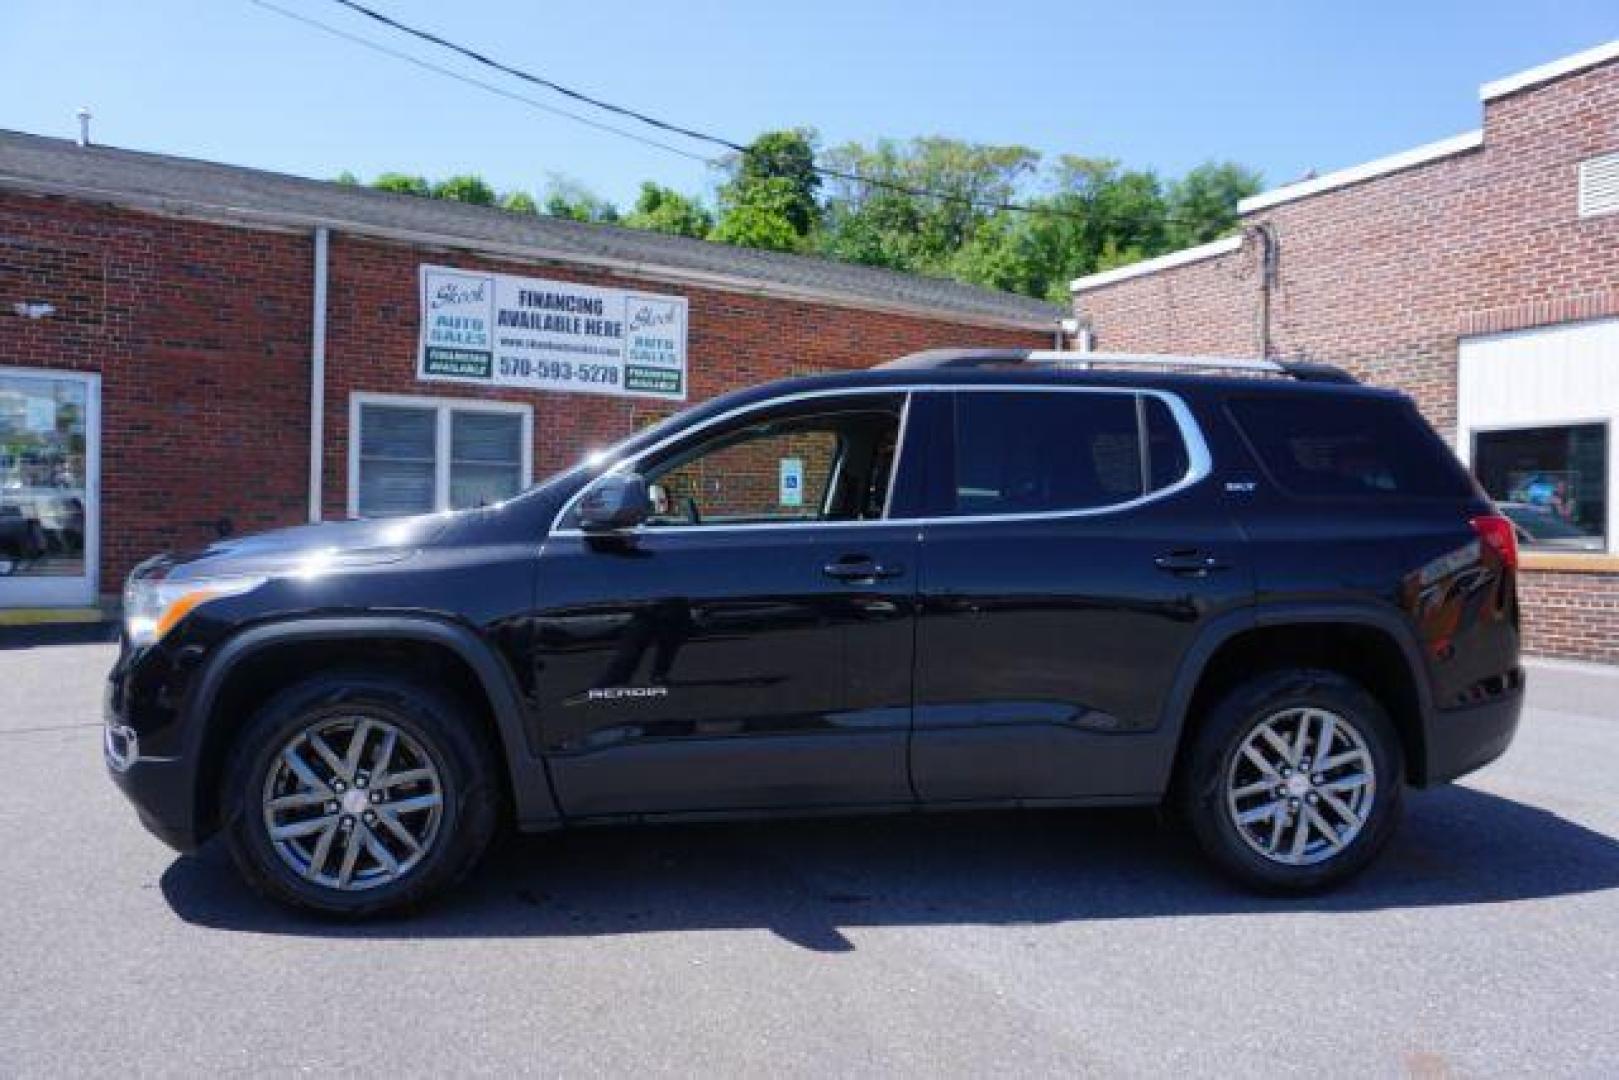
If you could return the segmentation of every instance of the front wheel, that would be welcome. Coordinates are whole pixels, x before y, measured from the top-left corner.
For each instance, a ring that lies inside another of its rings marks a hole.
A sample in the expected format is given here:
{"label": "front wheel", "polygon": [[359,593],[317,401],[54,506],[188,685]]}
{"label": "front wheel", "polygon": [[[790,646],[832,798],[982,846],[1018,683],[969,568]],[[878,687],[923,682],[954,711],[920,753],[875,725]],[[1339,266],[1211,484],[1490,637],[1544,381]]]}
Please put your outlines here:
{"label": "front wheel", "polygon": [[274,900],[332,915],[359,917],[409,907],[452,884],[475,863],[491,839],[497,813],[494,762],[486,741],[460,703],[432,688],[388,675],[358,671],[320,675],[279,694],[255,715],[235,745],[222,791],[227,841],[235,863],[252,886]]}
{"label": "front wheel", "polygon": [[1360,685],[1333,671],[1302,669],[1267,673],[1233,690],[1216,706],[1198,732],[1180,783],[1179,800],[1201,849],[1219,867],[1243,883],[1265,891],[1308,892],[1336,885],[1364,869],[1385,845],[1399,820],[1404,771],[1400,741],[1386,710]]}

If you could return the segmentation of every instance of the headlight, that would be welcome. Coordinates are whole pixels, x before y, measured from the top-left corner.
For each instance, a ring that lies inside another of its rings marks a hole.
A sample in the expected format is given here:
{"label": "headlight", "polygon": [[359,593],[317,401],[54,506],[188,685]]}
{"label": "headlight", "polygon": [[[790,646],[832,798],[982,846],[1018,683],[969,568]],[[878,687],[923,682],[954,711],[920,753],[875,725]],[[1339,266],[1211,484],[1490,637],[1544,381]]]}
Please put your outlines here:
{"label": "headlight", "polygon": [[264,583],[265,577],[168,582],[161,579],[134,579],[127,584],[124,595],[125,632],[132,646],[142,647],[155,643],[163,637],[187,614],[201,604],[218,598],[246,593]]}

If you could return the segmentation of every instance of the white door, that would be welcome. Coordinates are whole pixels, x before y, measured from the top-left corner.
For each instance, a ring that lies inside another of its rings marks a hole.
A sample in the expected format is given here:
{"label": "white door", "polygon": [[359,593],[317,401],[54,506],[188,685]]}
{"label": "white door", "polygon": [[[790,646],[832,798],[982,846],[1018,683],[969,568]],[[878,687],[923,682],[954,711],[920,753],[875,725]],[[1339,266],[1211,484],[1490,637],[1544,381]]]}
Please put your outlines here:
{"label": "white door", "polygon": [[99,539],[99,377],[91,375],[0,366],[0,608],[89,605],[96,600]]}

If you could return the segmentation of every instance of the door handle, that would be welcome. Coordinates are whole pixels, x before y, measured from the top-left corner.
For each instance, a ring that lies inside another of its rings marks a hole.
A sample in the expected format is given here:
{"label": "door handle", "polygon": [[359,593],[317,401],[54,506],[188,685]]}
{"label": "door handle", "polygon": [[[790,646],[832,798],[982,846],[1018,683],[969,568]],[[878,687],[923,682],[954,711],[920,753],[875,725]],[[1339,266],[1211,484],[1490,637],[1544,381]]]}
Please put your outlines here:
{"label": "door handle", "polygon": [[1182,576],[1204,576],[1211,572],[1229,569],[1229,564],[1216,556],[1205,551],[1193,550],[1177,550],[1156,557],[1154,563],[1160,570]]}
{"label": "door handle", "polygon": [[882,579],[891,579],[903,575],[905,571],[901,564],[880,563],[866,556],[845,556],[835,561],[827,563],[822,569],[823,574],[836,580],[854,582],[871,582]]}

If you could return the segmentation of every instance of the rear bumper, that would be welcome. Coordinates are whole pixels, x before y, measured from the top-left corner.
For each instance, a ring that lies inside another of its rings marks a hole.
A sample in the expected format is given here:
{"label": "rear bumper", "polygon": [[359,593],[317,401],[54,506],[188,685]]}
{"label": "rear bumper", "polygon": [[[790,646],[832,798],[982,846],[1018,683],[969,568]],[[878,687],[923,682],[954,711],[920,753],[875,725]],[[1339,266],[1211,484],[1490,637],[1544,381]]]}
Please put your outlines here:
{"label": "rear bumper", "polygon": [[1425,721],[1425,769],[1420,781],[1424,786],[1443,783],[1480,768],[1502,755],[1511,743],[1517,729],[1524,702],[1524,689],[1520,686],[1484,703],[1454,709],[1434,710]]}

